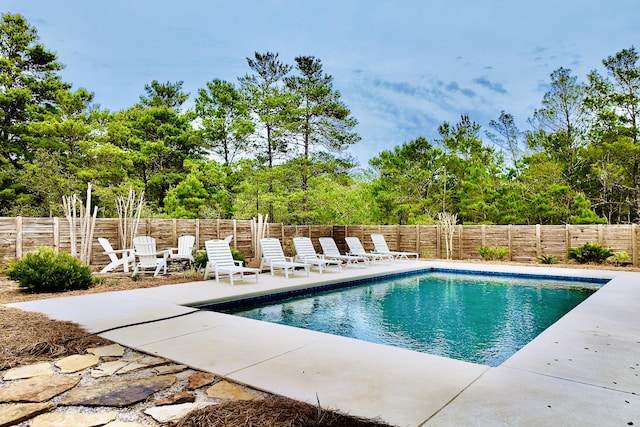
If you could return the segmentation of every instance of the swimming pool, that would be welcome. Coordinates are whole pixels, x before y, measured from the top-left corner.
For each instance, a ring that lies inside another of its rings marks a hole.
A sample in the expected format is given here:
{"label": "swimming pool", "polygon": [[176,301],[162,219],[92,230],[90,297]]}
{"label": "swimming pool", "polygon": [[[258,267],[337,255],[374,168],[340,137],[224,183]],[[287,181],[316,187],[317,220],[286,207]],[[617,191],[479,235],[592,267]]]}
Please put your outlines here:
{"label": "swimming pool", "polygon": [[598,289],[602,282],[594,283],[539,278],[451,273],[445,272],[431,272],[415,275],[388,278],[358,286],[333,290],[271,302],[223,310],[234,315],[329,333],[492,366],[497,366]]}

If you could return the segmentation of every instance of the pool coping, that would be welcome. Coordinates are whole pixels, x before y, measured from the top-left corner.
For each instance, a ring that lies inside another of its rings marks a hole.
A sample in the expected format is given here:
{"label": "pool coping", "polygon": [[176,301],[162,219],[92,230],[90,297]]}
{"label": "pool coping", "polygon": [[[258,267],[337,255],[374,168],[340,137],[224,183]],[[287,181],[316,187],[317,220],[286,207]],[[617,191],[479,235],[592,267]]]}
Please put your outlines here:
{"label": "pool coping", "polygon": [[[314,403],[318,398],[323,406],[370,418],[379,417],[395,425],[445,425],[478,424],[534,424],[547,421],[575,423],[580,420],[592,425],[601,421],[638,422],[640,383],[634,367],[640,333],[640,273],[524,266],[416,261],[403,261],[360,269],[352,267],[341,272],[291,277],[261,275],[259,284],[246,282],[232,287],[224,279],[218,286],[211,280],[136,290],[42,300],[9,305],[22,309],[42,312],[55,319],[74,321],[110,340],[226,377],[259,389]],[[198,312],[192,305],[326,284],[336,281],[433,268],[469,272],[489,272],[566,277],[579,276],[612,280],[501,365],[495,368],[309,331],[211,312]],[[590,404],[596,398],[600,405]]]}

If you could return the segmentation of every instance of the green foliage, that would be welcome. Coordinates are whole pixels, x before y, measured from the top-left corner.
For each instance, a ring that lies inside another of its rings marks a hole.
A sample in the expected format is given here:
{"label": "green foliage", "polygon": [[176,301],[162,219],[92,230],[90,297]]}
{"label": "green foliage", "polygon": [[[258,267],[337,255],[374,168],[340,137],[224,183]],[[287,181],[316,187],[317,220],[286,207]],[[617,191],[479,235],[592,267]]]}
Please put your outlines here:
{"label": "green foliage", "polygon": [[117,216],[116,196],[125,194],[129,187],[145,192],[149,217],[247,219],[267,211],[270,221],[291,224],[433,224],[435,213],[445,211],[457,214],[461,224],[569,224],[631,223],[640,221],[640,193],[637,189],[637,173],[640,168],[640,56],[633,46],[603,60],[605,75],[592,71],[585,84],[563,66],[551,73],[547,91],[529,121],[534,130],[524,133],[517,130],[515,117],[503,111],[498,120],[490,120],[488,133],[465,114],[454,124],[443,122],[434,141],[421,137],[376,155],[369,162],[370,169],[360,169],[343,151],[361,138],[354,130],[357,123],[319,58],[298,55],[290,66],[274,52],[258,53],[247,59],[249,73],[239,78],[238,86],[216,78],[197,91],[194,109],[187,109],[189,94],[182,91],[182,81],[161,83],[154,79],[144,87],[139,103],[112,113],[93,105],[93,94],[87,89],[74,90],[61,79],[62,62],[39,41],[37,31],[19,14],[4,13],[0,22],[0,216],[61,216],[61,195],[85,192],[87,182],[93,182],[94,200],[102,216]]}
{"label": "green foliage", "polygon": [[[195,253],[194,257],[193,266],[196,270],[200,271],[205,269],[208,261],[208,257],[206,251],[202,250]],[[247,261],[242,252],[235,248],[231,248],[232,258],[237,261],[242,261],[243,265],[247,266]]]}
{"label": "green foliage", "polygon": [[247,265],[247,262],[242,252],[235,248],[231,248],[231,251],[233,259],[237,261],[241,261],[244,267],[245,266]]}
{"label": "green foliage", "polygon": [[488,260],[502,260],[509,255],[510,250],[506,247],[500,247],[480,246],[478,248],[478,252],[483,259]]}
{"label": "green foliage", "polygon": [[556,256],[552,255],[543,254],[537,257],[538,261],[542,264],[554,264],[559,262],[559,261]]}
{"label": "green foliage", "polygon": [[201,271],[199,270],[204,270],[208,261],[208,257],[206,251],[202,250],[200,250],[195,252],[194,258],[193,265],[196,270]]}
{"label": "green foliage", "polygon": [[611,256],[606,259],[606,262],[615,266],[620,266],[626,263],[630,262],[631,258],[629,254],[627,252],[623,251],[615,251]]}
{"label": "green foliage", "polygon": [[4,271],[10,279],[18,282],[19,286],[33,293],[50,292],[61,292],[75,290],[88,289],[92,284],[92,276],[89,267],[67,253],[57,253],[50,247],[40,247],[37,252],[28,254],[18,261],[11,261],[5,264]]}
{"label": "green foliage", "polygon": [[574,197],[573,210],[576,213],[570,216],[570,224],[602,224],[606,223],[606,219],[599,216],[593,211],[590,208],[590,204],[585,195],[580,193]]}
{"label": "green foliage", "polygon": [[570,248],[568,252],[568,257],[570,260],[574,260],[580,263],[602,263],[613,255],[613,250],[606,248],[604,248],[596,242],[588,242],[576,248]]}

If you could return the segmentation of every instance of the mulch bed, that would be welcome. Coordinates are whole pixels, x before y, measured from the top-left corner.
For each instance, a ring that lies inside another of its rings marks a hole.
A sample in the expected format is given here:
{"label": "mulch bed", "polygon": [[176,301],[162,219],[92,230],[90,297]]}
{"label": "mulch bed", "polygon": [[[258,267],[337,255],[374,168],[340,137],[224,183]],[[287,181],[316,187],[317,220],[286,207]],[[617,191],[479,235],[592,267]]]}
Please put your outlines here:
{"label": "mulch bed", "polygon": [[262,400],[244,401],[233,401],[211,406],[193,411],[182,419],[176,427],[199,427],[203,426],[218,427],[234,426],[275,427],[287,426],[296,427],[318,426],[353,427],[381,427],[390,425],[381,421],[360,418],[323,410],[317,406],[278,396],[273,396]]}

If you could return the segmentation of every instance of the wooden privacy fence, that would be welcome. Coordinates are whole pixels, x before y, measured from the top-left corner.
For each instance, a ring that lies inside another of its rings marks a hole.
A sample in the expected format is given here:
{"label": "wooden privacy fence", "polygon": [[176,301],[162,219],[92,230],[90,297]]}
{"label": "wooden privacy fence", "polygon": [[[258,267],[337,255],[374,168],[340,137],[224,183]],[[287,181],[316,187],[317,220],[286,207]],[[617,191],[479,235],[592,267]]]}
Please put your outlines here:
{"label": "wooden privacy fence", "polygon": [[[552,255],[561,260],[566,260],[568,249],[589,242],[596,242],[615,251],[626,251],[630,256],[634,266],[638,266],[638,224],[622,225],[457,225],[453,238],[453,260],[481,259],[477,249],[481,246],[500,246],[509,248],[509,261],[534,263],[539,255]],[[374,250],[369,234],[376,233],[383,234],[391,250],[418,252],[422,258],[446,259],[444,233],[440,225],[388,226],[356,225],[338,226],[329,225],[291,226],[280,224],[268,224],[266,236],[279,238],[284,245],[285,251],[290,250],[290,240],[297,236],[311,237],[317,251],[321,252],[318,237],[333,237],[343,253],[347,250],[344,238],[348,236],[359,237],[366,250]],[[162,249],[177,246],[177,240],[181,235],[190,234],[196,236],[196,248],[203,248],[206,240],[224,238],[229,235],[234,235],[231,246],[239,250],[248,258],[253,257],[254,246],[251,220],[155,219],[142,219],[138,235],[148,235],[157,239],[157,248]],[[6,217],[0,219],[0,260],[15,260],[41,246],[47,246],[70,253],[69,223],[63,218],[52,218]],[[109,262],[97,240],[98,237],[106,237],[116,249],[120,243],[117,218],[97,218],[92,249],[91,264],[103,265]]]}

